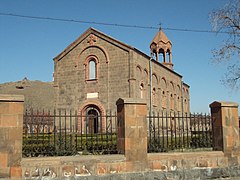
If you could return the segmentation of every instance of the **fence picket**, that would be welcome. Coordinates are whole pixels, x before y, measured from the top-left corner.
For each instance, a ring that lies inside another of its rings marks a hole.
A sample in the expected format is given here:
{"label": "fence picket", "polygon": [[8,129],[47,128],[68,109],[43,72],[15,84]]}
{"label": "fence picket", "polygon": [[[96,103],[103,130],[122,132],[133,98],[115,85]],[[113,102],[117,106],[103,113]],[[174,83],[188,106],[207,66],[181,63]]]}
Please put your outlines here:
{"label": "fence picket", "polygon": [[[150,112],[147,118],[149,124],[148,137],[148,152],[160,152],[181,151],[202,150],[202,149],[207,150],[212,150],[212,136],[211,119],[210,115],[182,113],[182,116],[178,111],[177,115],[176,113],[162,112],[161,115],[158,113]],[[161,127],[159,127],[159,122],[161,122]]]}
{"label": "fence picket", "polygon": [[[26,110],[24,117],[23,142],[23,157],[44,156],[69,155],[86,154],[117,154],[117,141],[116,122],[116,113],[112,113],[102,116],[102,115],[90,118],[88,115],[78,114],[75,110],[75,115],[70,111],[55,110],[51,113],[43,110],[42,112],[30,110]],[[98,118],[91,122],[88,121],[95,119],[93,118]]]}

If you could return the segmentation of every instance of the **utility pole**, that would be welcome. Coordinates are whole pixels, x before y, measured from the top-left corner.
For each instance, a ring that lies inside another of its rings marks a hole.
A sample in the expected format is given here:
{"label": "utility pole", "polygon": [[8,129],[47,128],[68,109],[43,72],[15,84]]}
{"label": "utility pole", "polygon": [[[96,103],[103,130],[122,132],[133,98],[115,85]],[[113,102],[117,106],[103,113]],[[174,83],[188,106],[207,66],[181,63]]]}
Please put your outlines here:
{"label": "utility pole", "polygon": [[152,66],[153,54],[151,51],[151,54],[149,62],[149,71],[150,85],[150,105],[149,110],[151,114],[152,112]]}
{"label": "utility pole", "polygon": [[183,84],[183,79],[181,82],[181,87],[182,101],[181,105],[182,103],[182,113],[184,113],[184,97]]}

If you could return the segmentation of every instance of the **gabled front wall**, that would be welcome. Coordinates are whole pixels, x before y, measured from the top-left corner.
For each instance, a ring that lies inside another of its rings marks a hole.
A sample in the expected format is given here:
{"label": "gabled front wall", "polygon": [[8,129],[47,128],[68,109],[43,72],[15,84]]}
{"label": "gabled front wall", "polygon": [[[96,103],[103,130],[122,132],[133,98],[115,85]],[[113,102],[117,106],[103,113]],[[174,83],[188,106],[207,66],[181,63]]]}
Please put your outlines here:
{"label": "gabled front wall", "polygon": [[[99,107],[100,111],[104,112],[109,109],[115,109],[116,105],[114,104],[119,97],[129,97],[129,85],[128,81],[129,75],[129,50],[124,46],[115,42],[110,38],[108,39],[101,34],[90,30],[89,33],[83,35],[74,43],[75,47],[74,47],[60,59],[55,59],[54,79],[56,90],[56,107],[59,109],[77,109],[81,112],[87,105],[95,105]],[[89,80],[86,76],[88,70],[87,63],[87,59],[91,56],[95,57],[98,61],[97,66],[97,80]]]}

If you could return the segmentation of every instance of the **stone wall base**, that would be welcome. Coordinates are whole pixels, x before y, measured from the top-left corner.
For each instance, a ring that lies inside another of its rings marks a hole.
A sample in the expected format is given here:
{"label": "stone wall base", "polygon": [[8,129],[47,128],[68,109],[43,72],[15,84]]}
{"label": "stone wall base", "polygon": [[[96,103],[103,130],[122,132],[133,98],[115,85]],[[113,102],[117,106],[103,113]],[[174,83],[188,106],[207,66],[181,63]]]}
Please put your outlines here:
{"label": "stone wall base", "polygon": [[95,155],[67,157],[50,157],[28,158],[23,158],[21,165],[22,169],[22,178],[26,180],[34,179],[63,179],[67,178],[74,179],[125,179],[172,179],[176,180],[181,179],[205,179],[214,178],[233,177],[240,176],[240,158],[236,156],[235,158],[236,164],[232,163],[232,158],[226,157],[222,151],[206,151],[204,152],[194,152],[172,153],[154,153],[148,154],[146,164],[142,165],[142,163],[135,161],[134,162],[126,161],[126,157],[123,155],[103,155],[99,156]]}
{"label": "stone wall base", "polygon": [[[109,175],[97,176],[86,177],[83,179],[88,180],[100,180],[98,179],[105,180],[111,179],[122,180],[130,179],[147,180],[145,179],[153,180],[151,179],[158,180],[192,180],[197,179],[201,180],[210,179],[225,179],[223,178],[230,179],[236,179],[240,178],[240,166],[234,166],[236,167],[218,168],[210,168],[186,170],[168,171],[169,172],[155,171],[138,173],[134,173],[116,174]],[[83,178],[76,178],[74,179],[79,180]]]}
{"label": "stone wall base", "polygon": [[[232,166],[234,167],[218,168],[204,168],[194,169],[188,170],[190,169],[185,169],[173,171],[160,171],[138,172],[127,173],[111,174],[99,175],[81,176],[63,177],[59,179],[71,179],[78,180],[82,179],[87,180],[107,180],[111,179],[118,180],[135,179],[142,180],[150,179],[161,180],[181,180],[185,179],[188,180],[193,179],[191,180],[197,179],[201,180],[208,179],[236,179],[240,178],[240,166]],[[46,178],[48,179],[57,180],[60,178],[58,177],[54,177],[50,178]],[[28,180],[33,179],[30,177],[28,178],[26,177],[23,179]],[[43,177],[39,179],[44,179],[47,177]]]}

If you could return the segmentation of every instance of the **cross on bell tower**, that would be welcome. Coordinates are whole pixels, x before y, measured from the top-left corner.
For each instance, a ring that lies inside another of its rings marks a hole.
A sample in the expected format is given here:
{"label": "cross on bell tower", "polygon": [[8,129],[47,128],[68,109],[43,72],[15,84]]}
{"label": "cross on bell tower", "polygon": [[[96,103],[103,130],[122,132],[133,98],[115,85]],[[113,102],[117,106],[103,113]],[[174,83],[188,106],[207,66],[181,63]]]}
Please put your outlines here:
{"label": "cross on bell tower", "polygon": [[161,63],[167,67],[171,69],[173,69],[172,56],[172,44],[171,42],[162,30],[161,25],[160,28],[156,35],[153,39],[150,45],[151,53],[156,57],[156,61],[160,62]]}

